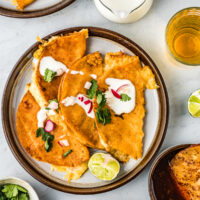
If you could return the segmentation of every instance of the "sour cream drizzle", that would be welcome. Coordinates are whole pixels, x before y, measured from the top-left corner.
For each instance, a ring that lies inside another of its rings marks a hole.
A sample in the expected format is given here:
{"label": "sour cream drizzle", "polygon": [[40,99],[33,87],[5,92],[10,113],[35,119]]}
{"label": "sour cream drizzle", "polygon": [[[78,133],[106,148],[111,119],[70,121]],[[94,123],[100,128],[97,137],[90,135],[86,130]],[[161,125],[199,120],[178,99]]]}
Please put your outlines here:
{"label": "sour cream drizzle", "polygon": [[56,112],[53,110],[47,110],[44,108],[40,109],[41,110],[37,113],[38,127],[39,128],[44,127],[44,122],[46,121],[47,117],[47,116],[56,115]]}
{"label": "sour cream drizzle", "polygon": [[44,127],[44,122],[46,121],[47,117],[47,116],[56,115],[56,112],[54,110],[58,109],[58,103],[54,101],[53,101],[47,106],[48,110],[44,108],[40,109],[40,111],[38,111],[37,116],[38,124],[38,128]]}
{"label": "sour cream drizzle", "polygon": [[95,116],[93,109],[91,112],[87,112],[90,110],[91,105],[90,103],[86,104],[83,102],[91,101],[92,104],[92,101],[88,98],[82,94],[78,94],[77,97],[72,96],[68,97],[66,97],[66,98],[62,100],[62,102],[66,107],[71,106],[75,105],[73,104],[77,104],[79,105],[84,109],[86,114],[87,114],[88,117],[92,118],[96,117]]}
{"label": "sour cream drizzle", "polygon": [[[54,58],[50,56],[45,56],[47,57],[43,57],[40,62],[39,70],[41,75],[44,76],[45,74],[45,70],[48,69],[52,71],[56,72],[56,76],[60,76],[64,73],[68,73],[70,71],[70,74],[74,75],[81,74],[79,75],[84,75],[84,72],[80,71],[72,70],[71,71],[67,68],[67,66],[60,62],[55,60]],[[39,60],[35,58],[33,60],[33,64],[36,68],[39,62]],[[90,76],[94,79],[98,78],[97,77],[97,75],[95,74],[90,74]]]}
{"label": "sour cream drizzle", "polygon": [[71,70],[71,72],[70,73],[74,75],[78,74],[83,75],[84,75],[84,72],[80,71]]}
{"label": "sour cream drizzle", "polygon": [[[107,85],[109,85],[109,90],[105,93],[107,101],[107,103],[111,109],[115,112],[115,114],[119,115],[123,113],[129,113],[134,109],[135,105],[135,88],[131,81],[125,79],[107,78],[105,82],[106,82]],[[123,94],[127,94],[132,99],[129,101],[122,101],[122,100],[115,97],[111,91],[111,89],[115,90],[115,91],[121,87],[121,86],[126,85],[126,87],[122,87],[122,89],[118,90],[117,94],[118,93],[120,96],[123,92]]]}
{"label": "sour cream drizzle", "polygon": [[90,76],[94,79],[98,78],[97,77],[97,75],[95,74],[90,74]]}

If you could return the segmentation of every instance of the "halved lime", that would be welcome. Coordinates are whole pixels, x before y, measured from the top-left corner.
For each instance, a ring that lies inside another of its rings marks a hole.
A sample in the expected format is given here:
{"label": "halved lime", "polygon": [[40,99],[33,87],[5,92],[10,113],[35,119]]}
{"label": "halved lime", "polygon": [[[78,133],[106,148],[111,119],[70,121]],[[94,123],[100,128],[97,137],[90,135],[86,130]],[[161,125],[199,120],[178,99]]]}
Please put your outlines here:
{"label": "halved lime", "polygon": [[102,180],[106,180],[107,181],[111,180],[115,178],[119,172],[120,168],[119,162],[115,159],[109,154],[101,153],[96,153],[91,156],[91,157],[88,164],[89,169],[93,175],[94,175],[98,178]]}
{"label": "halved lime", "polygon": [[200,117],[200,90],[196,90],[198,91],[193,92],[188,101],[188,109],[190,113],[193,117]]}

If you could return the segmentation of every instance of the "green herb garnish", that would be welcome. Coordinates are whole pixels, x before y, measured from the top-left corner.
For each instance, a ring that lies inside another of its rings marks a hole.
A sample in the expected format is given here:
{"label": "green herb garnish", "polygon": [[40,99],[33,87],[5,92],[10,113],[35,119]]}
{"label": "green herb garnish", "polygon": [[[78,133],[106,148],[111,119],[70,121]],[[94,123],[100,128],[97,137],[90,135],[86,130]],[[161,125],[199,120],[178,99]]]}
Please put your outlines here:
{"label": "green herb garnish", "polygon": [[36,131],[36,137],[40,137],[42,133],[44,130],[44,128],[38,128]]}
{"label": "green herb garnish", "polygon": [[[53,99],[48,101],[49,104],[53,101],[57,103],[58,103],[58,101],[57,99]],[[58,108],[56,110],[58,113],[59,109],[59,104],[58,104]],[[48,107],[47,106],[47,108],[48,108]],[[50,111],[50,108],[49,109]]]}
{"label": "green herb garnish", "polygon": [[38,128],[36,132],[36,137],[40,137],[42,134],[42,139],[45,143],[44,147],[47,152],[49,152],[52,148],[53,144],[52,146],[52,142],[54,139],[54,135],[52,135],[44,130],[44,128]]}
{"label": "green herb garnish", "polygon": [[107,108],[102,109],[101,107],[97,109],[96,116],[99,123],[103,123],[105,125],[110,123],[111,121],[111,113],[109,109]]}
{"label": "green herb garnish", "polygon": [[130,101],[131,99],[131,97],[130,97],[126,94],[121,94],[121,101]]}
{"label": "green herb garnish", "polygon": [[98,103],[100,107],[104,107],[106,103],[105,93],[104,95],[99,89],[96,93],[97,99],[97,103]]}
{"label": "green herb garnish", "polygon": [[48,101],[49,105],[52,101],[56,101],[54,102],[58,103],[58,100],[57,99],[53,99]]}
{"label": "green herb garnish", "polygon": [[52,110],[50,108],[46,107],[45,106],[45,110]]}
{"label": "green herb garnish", "polygon": [[71,148],[70,150],[64,153],[63,155],[64,159],[66,157],[71,153],[72,153],[72,152]]}
{"label": "green herb garnish", "polygon": [[56,75],[57,73],[47,68],[45,71],[44,78],[45,81],[49,83],[50,82],[51,82]]}
{"label": "green herb garnish", "polygon": [[98,87],[97,82],[96,80],[92,80],[91,83],[92,83],[91,87],[87,90],[87,94],[90,99],[93,99],[95,97],[96,93]]}
{"label": "green herb garnish", "polygon": [[[92,84],[88,91],[87,92],[88,97],[91,99],[93,99],[96,95],[96,99],[98,106],[96,114],[97,120],[99,123],[103,123],[105,125],[111,122],[111,113],[109,109],[108,108],[104,108],[103,110],[104,105],[105,107],[106,101],[105,94],[103,94],[100,90],[96,90],[98,89],[97,81],[96,80],[92,80],[91,82]],[[94,126],[96,129],[96,125],[94,122]]]}
{"label": "green herb garnish", "polygon": [[44,147],[47,152],[49,152],[52,148],[53,144],[52,146],[52,140],[51,140],[48,138],[45,142],[45,147]]}
{"label": "green herb garnish", "polygon": [[12,184],[8,184],[1,186],[0,191],[0,200],[29,200],[29,196],[28,191],[24,188],[18,185]]}

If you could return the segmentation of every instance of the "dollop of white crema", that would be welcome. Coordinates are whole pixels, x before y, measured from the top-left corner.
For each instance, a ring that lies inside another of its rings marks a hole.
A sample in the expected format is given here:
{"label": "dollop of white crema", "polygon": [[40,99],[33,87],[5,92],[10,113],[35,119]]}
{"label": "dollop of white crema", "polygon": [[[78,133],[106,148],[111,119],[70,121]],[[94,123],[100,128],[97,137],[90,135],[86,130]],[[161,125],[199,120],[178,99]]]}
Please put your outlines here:
{"label": "dollop of white crema", "polygon": [[40,64],[39,70],[41,75],[44,76],[45,74],[45,70],[48,69],[54,72],[56,72],[56,76],[60,76],[65,72],[67,73],[69,70],[64,64],[60,62],[55,60],[54,58],[50,56],[46,56],[41,59]]}
{"label": "dollop of white crema", "polygon": [[[109,85],[109,90],[105,92],[106,100],[107,98],[107,103],[111,109],[115,112],[115,114],[119,115],[123,113],[129,113],[134,109],[135,105],[135,88],[131,81],[125,79],[107,78],[105,82],[106,82],[107,85]],[[117,92],[120,96],[123,92],[123,94],[126,94],[132,99],[128,101],[123,101],[120,99],[115,97],[112,92],[111,89],[117,91],[118,87],[119,89],[121,87],[121,89]],[[126,86],[122,87],[121,86],[125,85]]]}
{"label": "dollop of white crema", "polygon": [[[66,97],[66,98],[62,100],[62,102],[66,107],[71,106],[75,105],[73,104],[77,104],[79,105],[84,109],[86,114],[87,114],[88,117],[92,118],[96,117],[95,116],[93,109],[92,110],[89,114],[88,112],[90,109],[91,104],[90,103],[86,105],[84,102],[89,100],[90,101],[91,101],[93,105],[93,102],[91,100],[82,94],[78,94],[75,98],[74,96]],[[80,98],[83,98],[83,101],[80,100]]]}

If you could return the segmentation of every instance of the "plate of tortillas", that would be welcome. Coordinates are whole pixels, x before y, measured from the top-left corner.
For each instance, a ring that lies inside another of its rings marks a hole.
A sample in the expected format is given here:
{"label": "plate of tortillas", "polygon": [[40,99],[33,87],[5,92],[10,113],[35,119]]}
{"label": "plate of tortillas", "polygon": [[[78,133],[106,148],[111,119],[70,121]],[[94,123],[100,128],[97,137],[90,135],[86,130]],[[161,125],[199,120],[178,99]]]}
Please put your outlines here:
{"label": "plate of tortillas", "polygon": [[130,181],[144,169],[158,150],[164,138],[167,127],[168,117],[168,100],[166,88],[162,77],[156,65],[143,49],[129,39],[115,32],[100,28],[92,27],[76,27],[59,31],[49,35],[42,39],[38,37],[37,42],[24,53],[13,69],[5,87],[2,105],[3,126],[8,143],[17,160],[32,176],[52,188],[66,192],[80,194],[89,194],[103,192],[116,188]]}

